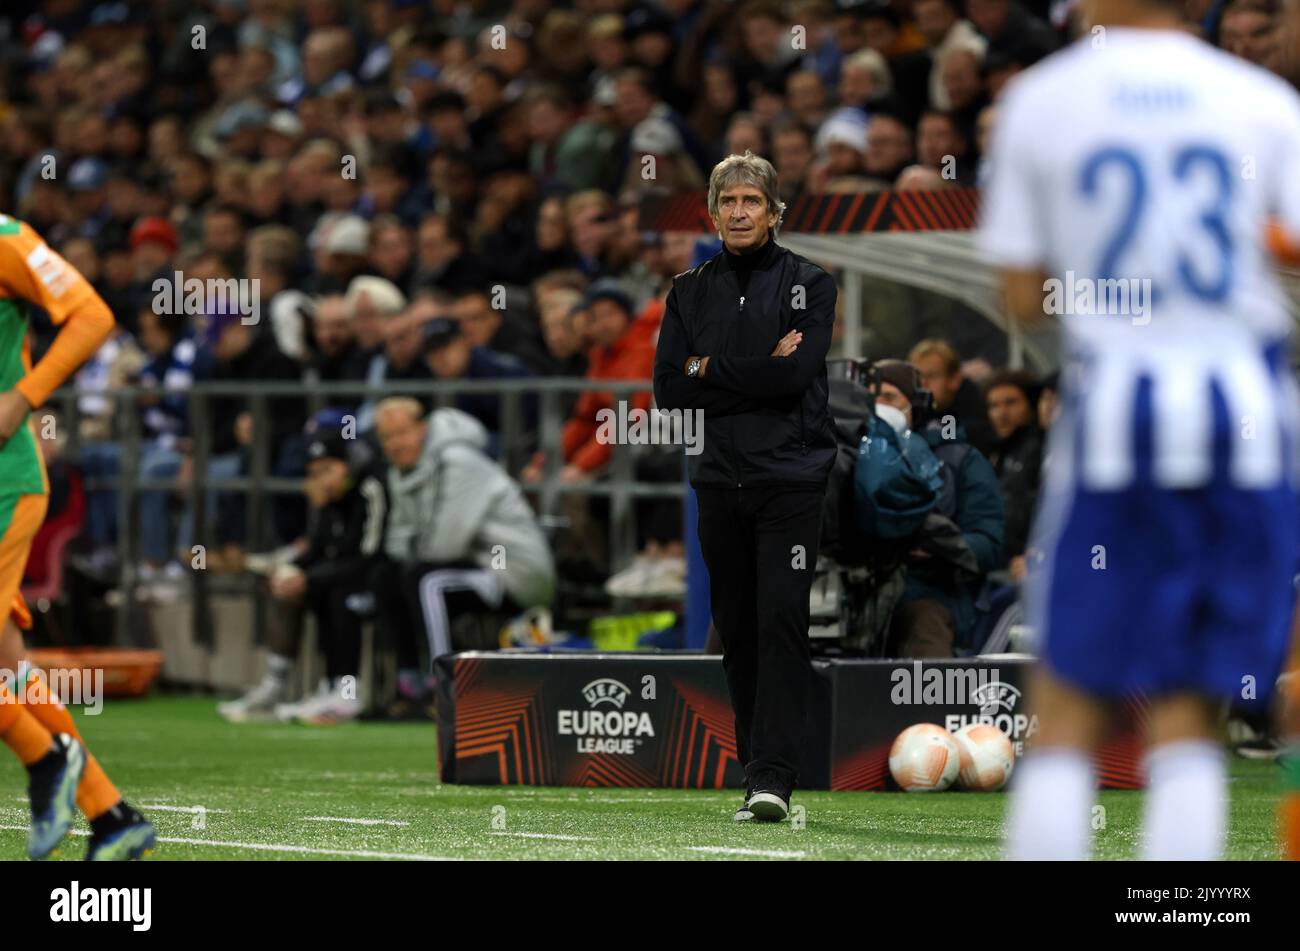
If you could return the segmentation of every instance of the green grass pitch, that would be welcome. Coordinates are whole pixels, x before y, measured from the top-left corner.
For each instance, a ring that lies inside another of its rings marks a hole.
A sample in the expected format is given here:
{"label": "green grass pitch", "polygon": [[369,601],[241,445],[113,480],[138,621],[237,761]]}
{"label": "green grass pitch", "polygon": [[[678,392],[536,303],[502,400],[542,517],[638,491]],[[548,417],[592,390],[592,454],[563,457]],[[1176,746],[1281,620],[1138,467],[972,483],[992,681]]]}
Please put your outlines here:
{"label": "green grass pitch", "polygon": [[[98,717],[77,717],[88,742],[125,795],[152,816],[162,840],[151,860],[236,859],[679,859],[762,858],[829,859],[997,859],[1005,794],[796,793],[794,805],[804,807],[802,829],[791,824],[738,826],[731,821],[739,792],[455,786],[437,783],[433,725],[366,723],[327,728],[264,724],[229,725],[218,718],[211,699],[163,696],[139,701],[109,701]],[[1274,764],[1233,760],[1229,855],[1233,859],[1276,859],[1274,815],[1280,781]],[[0,767],[0,859],[25,859],[25,774],[13,756],[3,756]],[[1101,795],[1105,825],[1096,834],[1096,855],[1106,859],[1130,859],[1135,853],[1140,793],[1106,792]],[[85,848],[84,823],[64,843],[56,859],[81,859]]]}

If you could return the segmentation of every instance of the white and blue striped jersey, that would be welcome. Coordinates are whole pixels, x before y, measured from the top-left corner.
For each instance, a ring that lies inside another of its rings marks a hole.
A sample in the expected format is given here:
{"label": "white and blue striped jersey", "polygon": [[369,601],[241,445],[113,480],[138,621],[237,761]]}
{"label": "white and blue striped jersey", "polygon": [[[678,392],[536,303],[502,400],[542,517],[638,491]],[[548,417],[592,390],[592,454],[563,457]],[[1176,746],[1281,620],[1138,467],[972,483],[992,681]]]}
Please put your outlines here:
{"label": "white and blue striped jersey", "polygon": [[1150,431],[1143,453],[1155,485],[1173,489],[1209,484],[1218,456],[1237,487],[1268,487],[1294,475],[1297,398],[1281,355],[1292,321],[1265,242],[1268,221],[1276,218],[1289,236],[1300,237],[1300,101],[1291,87],[1274,75],[1177,31],[1109,28],[1042,62],[1013,81],[999,106],[981,228],[981,245],[996,267],[1044,271],[1053,282],[1047,297],[1048,312],[1059,314],[1078,379],[1073,380],[1078,432],[1076,477],[1084,489],[1122,489],[1133,481],[1137,464],[1133,433],[1139,389]]}

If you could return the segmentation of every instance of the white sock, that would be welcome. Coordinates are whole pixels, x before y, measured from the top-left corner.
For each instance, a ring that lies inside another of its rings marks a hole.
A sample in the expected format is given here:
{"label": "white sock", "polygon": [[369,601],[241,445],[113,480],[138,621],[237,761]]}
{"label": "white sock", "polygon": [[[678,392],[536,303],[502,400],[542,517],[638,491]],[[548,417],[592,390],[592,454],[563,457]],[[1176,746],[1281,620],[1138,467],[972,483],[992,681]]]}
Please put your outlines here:
{"label": "white sock", "polygon": [[266,674],[267,679],[281,685],[286,681],[293,667],[293,659],[274,654],[270,654],[267,659]]}
{"label": "white sock", "polygon": [[1148,790],[1145,801],[1141,858],[1145,860],[1215,860],[1221,858],[1227,813],[1226,767],[1221,745],[1208,740],[1193,739],[1173,742],[1153,749],[1147,757]]}
{"label": "white sock", "polygon": [[1064,747],[1032,749],[1017,763],[1012,779],[1011,801],[1006,824],[1006,856],[1012,860],[1055,860],[1082,861],[1090,857],[1092,809],[1097,785],[1090,758],[1081,751]]}

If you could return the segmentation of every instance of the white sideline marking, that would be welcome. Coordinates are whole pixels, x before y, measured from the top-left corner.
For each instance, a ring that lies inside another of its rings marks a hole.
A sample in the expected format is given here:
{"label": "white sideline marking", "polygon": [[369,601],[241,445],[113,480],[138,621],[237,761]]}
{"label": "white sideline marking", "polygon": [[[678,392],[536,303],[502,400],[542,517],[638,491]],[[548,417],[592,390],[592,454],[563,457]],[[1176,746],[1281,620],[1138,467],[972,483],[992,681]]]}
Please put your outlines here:
{"label": "white sideline marking", "polygon": [[807,853],[800,851],[765,850],[714,846],[688,846],[688,850],[706,853],[744,855],[778,858],[805,858]]}
{"label": "white sideline marking", "polygon": [[382,825],[400,827],[408,827],[410,822],[389,820],[360,818],[332,817],[312,816],[314,817],[303,817],[301,821],[326,822],[332,822],[370,826]]}
{"label": "white sideline marking", "polygon": [[228,810],[215,809],[202,806],[178,806],[150,803],[136,803],[137,808],[144,811],[175,812],[193,814],[227,814]]}
{"label": "white sideline marking", "polygon": [[512,837],[568,841],[597,841],[596,837],[577,836],[561,834],[526,832],[492,831],[490,835]]}
{"label": "white sideline marking", "polygon": [[[363,850],[331,849],[268,843],[249,843],[189,838],[158,836],[157,842],[237,848],[259,851],[364,858],[409,860],[416,861],[460,861],[456,858],[421,854],[386,852]],[[27,825],[0,825],[0,830],[27,831]],[[91,834],[86,830],[71,830],[71,834],[85,837]]]}

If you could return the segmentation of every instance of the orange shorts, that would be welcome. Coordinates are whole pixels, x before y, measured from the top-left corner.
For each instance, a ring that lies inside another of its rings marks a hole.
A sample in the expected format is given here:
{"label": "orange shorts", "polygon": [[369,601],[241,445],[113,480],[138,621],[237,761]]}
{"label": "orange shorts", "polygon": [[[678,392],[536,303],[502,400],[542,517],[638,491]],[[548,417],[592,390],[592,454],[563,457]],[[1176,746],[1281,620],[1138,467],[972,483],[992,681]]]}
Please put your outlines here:
{"label": "orange shorts", "polygon": [[31,613],[21,593],[21,585],[32,542],[46,515],[48,500],[46,495],[25,494],[0,496],[0,607],[0,611],[8,609],[8,616],[12,616],[20,629],[30,629],[32,622]]}

